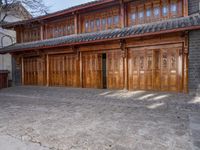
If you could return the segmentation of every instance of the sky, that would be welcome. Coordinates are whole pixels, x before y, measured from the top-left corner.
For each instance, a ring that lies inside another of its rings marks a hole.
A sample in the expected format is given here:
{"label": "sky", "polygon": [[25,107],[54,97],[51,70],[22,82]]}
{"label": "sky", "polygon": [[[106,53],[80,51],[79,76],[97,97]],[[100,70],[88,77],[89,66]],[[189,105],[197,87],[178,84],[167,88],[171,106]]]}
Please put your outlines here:
{"label": "sky", "polygon": [[49,13],[61,10],[74,6],[85,3],[92,1],[94,0],[44,0],[45,3],[48,7],[49,5]]}

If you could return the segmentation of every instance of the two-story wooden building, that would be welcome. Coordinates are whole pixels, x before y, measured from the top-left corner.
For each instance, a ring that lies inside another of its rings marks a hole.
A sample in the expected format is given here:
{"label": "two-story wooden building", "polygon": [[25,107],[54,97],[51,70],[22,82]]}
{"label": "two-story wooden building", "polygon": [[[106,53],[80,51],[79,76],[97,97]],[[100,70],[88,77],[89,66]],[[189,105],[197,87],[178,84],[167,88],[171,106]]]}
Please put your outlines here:
{"label": "two-story wooden building", "polygon": [[[191,86],[187,86],[190,82],[188,67],[190,62],[189,59],[190,47],[196,54],[200,56],[198,48],[194,48],[194,45],[190,45],[190,37],[197,41],[192,43],[200,44],[200,34],[198,37],[200,26],[200,18],[198,1],[192,0],[109,0],[98,0],[39,17],[24,21],[6,24],[3,28],[10,29],[14,29],[17,34],[17,43],[13,45],[0,50],[0,53],[11,53],[16,61],[16,69],[20,70],[21,74],[21,81],[23,85],[63,86],[72,87],[97,88],[140,90],[173,91],[178,92],[188,92],[188,87],[197,88],[200,80],[191,78]],[[192,71],[199,70],[192,65]],[[200,63],[197,59],[196,63]]]}

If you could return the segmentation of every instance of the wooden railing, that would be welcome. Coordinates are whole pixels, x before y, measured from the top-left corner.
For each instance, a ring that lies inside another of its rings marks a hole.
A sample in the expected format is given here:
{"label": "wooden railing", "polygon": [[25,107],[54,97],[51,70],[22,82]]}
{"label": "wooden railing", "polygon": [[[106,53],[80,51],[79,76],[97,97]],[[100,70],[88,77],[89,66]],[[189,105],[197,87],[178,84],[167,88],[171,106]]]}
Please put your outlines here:
{"label": "wooden railing", "polygon": [[8,87],[8,75],[9,71],[5,70],[0,70],[0,89]]}

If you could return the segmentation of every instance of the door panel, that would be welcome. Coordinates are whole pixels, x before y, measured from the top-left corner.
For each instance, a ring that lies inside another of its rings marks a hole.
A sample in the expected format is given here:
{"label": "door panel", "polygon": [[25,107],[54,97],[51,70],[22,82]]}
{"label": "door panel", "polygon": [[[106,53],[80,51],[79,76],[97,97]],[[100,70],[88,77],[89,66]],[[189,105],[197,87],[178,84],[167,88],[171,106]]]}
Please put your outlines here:
{"label": "door panel", "polygon": [[174,48],[149,50],[145,50],[145,48],[139,50],[135,49],[129,50],[128,55],[128,69],[129,89],[132,90],[151,90],[172,91],[179,91],[179,85],[181,81],[179,78],[179,70],[182,69],[177,67],[181,67],[179,60],[179,52],[180,48]]}
{"label": "door panel", "polygon": [[26,57],[28,58],[24,58],[24,84],[27,85],[45,85],[46,81],[45,79],[46,79],[45,61],[44,58],[36,57]]}
{"label": "door panel", "polygon": [[83,63],[83,87],[88,88],[102,88],[103,84],[102,86],[102,54],[96,53],[92,53],[93,52],[89,53],[83,53],[82,61]]}
{"label": "door panel", "polygon": [[122,89],[124,88],[124,84],[123,69],[123,63],[122,52],[120,51],[109,51],[111,52],[107,52],[107,88],[112,89]]}
{"label": "door panel", "polygon": [[75,87],[79,87],[80,83],[80,75],[79,62],[76,55],[74,54],[66,54],[64,55],[50,55],[49,58],[49,81],[51,86],[64,86]]}
{"label": "door panel", "polygon": [[130,90],[134,90],[139,89],[139,57],[136,51],[129,51],[128,54],[128,74],[129,78],[128,85]]}

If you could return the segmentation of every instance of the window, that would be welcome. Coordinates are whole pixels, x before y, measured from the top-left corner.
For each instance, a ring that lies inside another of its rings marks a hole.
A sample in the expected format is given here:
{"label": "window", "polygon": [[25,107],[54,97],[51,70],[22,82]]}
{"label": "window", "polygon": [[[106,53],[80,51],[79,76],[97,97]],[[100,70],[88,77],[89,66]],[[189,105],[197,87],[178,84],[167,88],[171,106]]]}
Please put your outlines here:
{"label": "window", "polygon": [[140,12],[139,13],[139,19],[143,19],[144,15],[144,12],[142,11]]}
{"label": "window", "polygon": [[149,7],[146,11],[146,16],[149,17],[151,16],[151,9]]}
{"label": "window", "polygon": [[112,17],[109,17],[108,20],[108,26],[111,27],[112,25],[112,21],[113,21]]}
{"label": "window", "polygon": [[171,10],[172,14],[175,14],[173,15],[177,14],[177,3],[172,3],[171,6]]}
{"label": "window", "polygon": [[92,31],[94,31],[94,23],[93,19],[90,23],[91,32]]}
{"label": "window", "polygon": [[68,34],[72,33],[71,32],[71,26],[69,24],[67,28]]}
{"label": "window", "polygon": [[89,30],[89,22],[87,20],[85,23],[85,31],[88,32]]}
{"label": "window", "polygon": [[100,29],[100,19],[97,19],[96,21],[96,25],[98,32]]}
{"label": "window", "polygon": [[119,16],[114,16],[114,24],[117,25],[119,24]]}
{"label": "window", "polygon": [[154,10],[154,16],[157,17],[161,14],[160,13],[159,7],[155,7]]}
{"label": "window", "polygon": [[135,24],[136,20],[136,15],[137,14],[133,13],[131,15],[131,23],[134,24]]}
{"label": "window", "polygon": [[105,30],[106,28],[106,18],[103,18],[102,21],[102,29]]}
{"label": "window", "polygon": [[168,14],[168,9],[167,5],[163,5],[162,10],[162,12],[163,16],[167,16]]}

